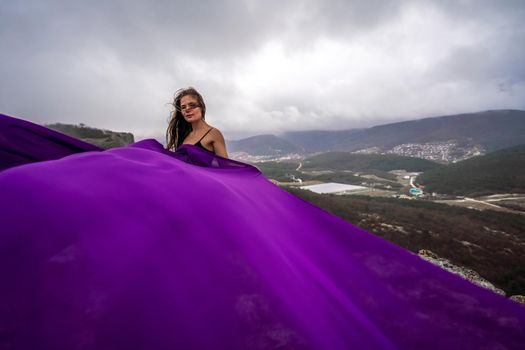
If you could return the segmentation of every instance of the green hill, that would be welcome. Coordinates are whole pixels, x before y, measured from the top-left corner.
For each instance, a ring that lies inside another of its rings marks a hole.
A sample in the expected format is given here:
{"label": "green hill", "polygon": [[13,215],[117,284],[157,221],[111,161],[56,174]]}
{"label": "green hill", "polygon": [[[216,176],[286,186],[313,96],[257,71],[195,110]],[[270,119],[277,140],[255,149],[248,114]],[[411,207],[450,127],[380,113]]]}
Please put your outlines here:
{"label": "green hill", "polygon": [[388,171],[402,169],[409,171],[420,172],[425,171],[439,167],[439,164],[428,160],[418,158],[393,155],[358,154],[347,152],[336,151],[332,152],[328,152],[316,155],[305,159],[303,165],[303,170],[316,169],[345,170],[360,171],[378,170],[383,171]]}
{"label": "green hill", "polygon": [[499,193],[525,193],[525,145],[521,145],[487,154],[483,156],[472,158],[453,164],[443,166],[426,172],[417,178],[418,183],[424,185],[427,191],[447,194],[472,196]]}
{"label": "green hill", "polygon": [[89,127],[82,124],[80,125],[65,124],[59,123],[55,123],[53,124],[45,125],[46,127],[73,137],[77,138],[105,149],[117,147],[125,146],[134,142],[134,138],[133,134],[125,132],[117,132]]}

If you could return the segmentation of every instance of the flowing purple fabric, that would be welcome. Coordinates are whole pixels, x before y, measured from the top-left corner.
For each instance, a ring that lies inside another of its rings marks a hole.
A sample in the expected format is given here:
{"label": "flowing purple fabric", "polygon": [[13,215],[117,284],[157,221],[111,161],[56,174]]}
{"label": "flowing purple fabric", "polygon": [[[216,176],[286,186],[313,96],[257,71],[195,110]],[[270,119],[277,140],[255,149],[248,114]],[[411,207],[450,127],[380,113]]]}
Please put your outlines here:
{"label": "flowing purple fabric", "polygon": [[90,144],[41,126],[22,120],[0,114],[0,171],[15,166],[29,163],[61,158],[72,154],[89,151],[101,151],[99,147]]}
{"label": "flowing purple fabric", "polygon": [[[41,126],[0,115],[0,139],[10,141],[1,143],[2,164],[14,165],[0,172],[0,349],[521,349],[525,348],[525,308],[428,263],[417,256],[348,223],[284,191],[267,180],[255,167],[219,157],[199,148],[187,144],[174,153],[166,151],[156,140],[145,140],[126,147],[101,151],[62,135],[44,133]],[[17,163],[12,160],[28,150],[27,141],[38,156]]]}

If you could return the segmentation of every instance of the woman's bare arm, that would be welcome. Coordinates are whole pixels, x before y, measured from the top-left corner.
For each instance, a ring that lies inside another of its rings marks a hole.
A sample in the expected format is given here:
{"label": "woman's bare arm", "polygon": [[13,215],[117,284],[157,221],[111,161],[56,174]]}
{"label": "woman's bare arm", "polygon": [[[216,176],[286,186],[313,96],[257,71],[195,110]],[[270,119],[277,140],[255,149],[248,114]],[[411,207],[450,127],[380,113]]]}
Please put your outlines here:
{"label": "woman's bare arm", "polygon": [[213,129],[213,146],[215,154],[225,158],[229,158],[227,152],[224,138],[221,132],[217,129]]}

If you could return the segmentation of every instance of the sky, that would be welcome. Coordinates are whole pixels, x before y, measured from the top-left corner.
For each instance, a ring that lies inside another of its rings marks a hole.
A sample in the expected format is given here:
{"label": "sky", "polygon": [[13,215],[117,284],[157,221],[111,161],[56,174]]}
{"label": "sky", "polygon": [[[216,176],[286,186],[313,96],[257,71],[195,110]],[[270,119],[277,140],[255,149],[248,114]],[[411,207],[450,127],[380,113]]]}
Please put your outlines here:
{"label": "sky", "polygon": [[201,92],[207,104],[206,121],[221,130],[227,139],[237,139],[251,135],[302,130],[334,130],[359,128],[405,120],[494,109],[525,109],[525,1],[519,0],[380,0],[246,0],[242,1],[114,0],[0,0],[0,112],[42,124],[57,122],[78,124],[133,133],[137,139],[152,137],[163,140],[174,94],[177,89],[192,86]]}

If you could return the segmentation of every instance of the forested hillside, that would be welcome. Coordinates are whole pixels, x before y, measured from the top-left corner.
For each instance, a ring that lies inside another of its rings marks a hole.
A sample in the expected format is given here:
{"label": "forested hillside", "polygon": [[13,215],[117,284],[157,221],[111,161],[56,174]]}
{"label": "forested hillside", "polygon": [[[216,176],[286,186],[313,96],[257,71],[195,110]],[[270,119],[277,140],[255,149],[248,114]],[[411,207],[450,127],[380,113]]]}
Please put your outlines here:
{"label": "forested hillside", "polygon": [[454,164],[446,165],[427,171],[416,179],[418,183],[424,185],[426,191],[457,195],[462,195],[475,196],[498,193],[525,193],[525,145],[521,145],[487,154],[487,155],[471,158]]}
{"label": "forested hillside", "polygon": [[402,169],[409,171],[420,172],[425,171],[439,167],[439,164],[425,159],[392,155],[364,154],[360,154],[336,151],[337,152],[327,152],[304,159],[303,166],[304,170],[313,169],[324,169],[345,170],[360,171],[375,170],[386,171]]}

